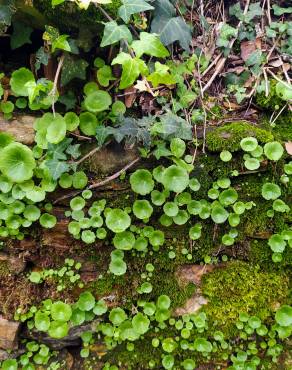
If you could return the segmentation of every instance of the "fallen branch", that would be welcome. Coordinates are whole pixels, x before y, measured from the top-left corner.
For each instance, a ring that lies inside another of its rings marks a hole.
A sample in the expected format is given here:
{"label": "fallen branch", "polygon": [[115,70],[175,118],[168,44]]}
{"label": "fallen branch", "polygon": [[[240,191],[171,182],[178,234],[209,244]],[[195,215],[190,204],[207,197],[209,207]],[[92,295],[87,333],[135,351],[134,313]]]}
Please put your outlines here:
{"label": "fallen branch", "polygon": [[[99,187],[103,186],[115,179],[119,177],[122,173],[126,171],[135,165],[140,159],[140,157],[137,157],[131,162],[125,166],[120,170],[114,174],[108,177],[101,181],[92,184],[85,189],[89,189],[87,190],[95,189]],[[80,190],[75,191],[60,197],[56,199],[53,203],[54,205],[66,199],[71,198],[81,193],[84,189]]]}

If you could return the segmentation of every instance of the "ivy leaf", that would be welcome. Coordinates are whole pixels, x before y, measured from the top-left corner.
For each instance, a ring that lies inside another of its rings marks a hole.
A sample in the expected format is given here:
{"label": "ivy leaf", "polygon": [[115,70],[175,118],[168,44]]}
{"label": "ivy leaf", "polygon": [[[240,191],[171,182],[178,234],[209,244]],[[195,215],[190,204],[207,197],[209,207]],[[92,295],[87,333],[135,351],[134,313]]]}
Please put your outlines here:
{"label": "ivy leaf", "polygon": [[103,47],[114,44],[119,41],[123,39],[127,40],[130,44],[132,41],[132,35],[130,31],[126,25],[118,25],[116,21],[110,21],[112,22],[107,22],[105,25],[103,37],[100,46]]}
{"label": "ivy leaf", "polygon": [[158,160],[162,157],[167,157],[172,155],[172,152],[167,148],[166,147],[166,142],[164,141],[160,141],[156,143],[156,148],[153,153],[156,159]]}
{"label": "ivy leaf", "polygon": [[167,18],[174,17],[176,14],[176,10],[175,8],[169,0],[156,0],[155,3],[155,11],[154,13],[155,17],[169,17]]}
{"label": "ivy leaf", "polygon": [[67,158],[66,154],[64,154],[64,151],[69,147],[73,140],[72,138],[66,138],[61,141],[61,142],[57,144],[53,144],[49,143],[48,146],[48,157],[49,155],[50,159],[59,160],[66,160]]}
{"label": "ivy leaf", "polygon": [[72,158],[76,159],[81,156],[80,148],[80,144],[75,144],[73,145],[69,145],[67,149],[66,148],[66,153],[72,157]]}
{"label": "ivy leaf", "polygon": [[291,14],[292,12],[292,7],[290,7],[284,8],[279,6],[275,4],[271,6],[273,7],[272,8],[274,12],[274,13],[276,16],[280,16],[284,14]]}
{"label": "ivy leaf", "polygon": [[144,147],[149,147],[151,143],[150,127],[154,119],[153,117],[145,117],[141,119],[136,119],[129,117],[121,117],[117,125],[113,134],[116,140],[119,144],[123,139],[126,139],[126,142],[131,145],[137,142],[143,143]]}
{"label": "ivy leaf", "polygon": [[66,55],[66,57],[64,61],[64,65],[62,69],[61,80],[61,85],[64,86],[69,83],[69,82],[75,78],[79,78],[80,79],[85,80],[86,76],[86,68],[88,67],[88,63],[83,59],[77,59],[69,55]]}
{"label": "ivy leaf", "polygon": [[14,12],[13,7],[14,6],[6,5],[0,5],[0,26],[4,25],[5,26],[10,26],[11,22],[11,19]]}
{"label": "ivy leaf", "polygon": [[246,63],[247,66],[251,66],[253,65],[260,64],[262,60],[262,52],[259,48],[258,50],[256,50],[250,54],[245,63]]}
{"label": "ivy leaf", "polygon": [[69,171],[70,167],[66,162],[57,160],[58,159],[54,159],[45,161],[46,166],[49,170],[50,175],[52,176],[53,180],[56,180],[61,177],[62,174]]}
{"label": "ivy leaf", "polygon": [[171,112],[167,112],[167,113],[159,117],[161,121],[154,124],[151,130],[153,134],[159,134],[163,139],[180,138],[184,140],[191,140],[193,135],[192,134],[192,127],[187,121]]}
{"label": "ivy leaf", "polygon": [[174,17],[160,16],[156,16],[153,20],[151,26],[151,32],[155,33],[160,35],[161,42],[165,45],[169,45],[177,41],[178,41],[182,48],[189,52],[189,46],[192,39],[190,27],[187,25],[182,17]]}
{"label": "ivy leaf", "polygon": [[157,86],[162,84],[167,85],[171,85],[176,83],[176,81],[175,77],[170,74],[169,71],[169,67],[160,63],[161,62],[156,62],[155,65],[155,71],[147,77],[147,80],[151,82],[153,86],[153,87],[157,87]]}
{"label": "ivy leaf", "polygon": [[10,42],[11,44],[11,48],[14,49],[18,48],[27,43],[31,44],[31,42],[30,37],[33,30],[32,28],[20,22],[14,22],[13,25],[13,33],[11,36]]}
{"label": "ivy leaf", "polygon": [[155,35],[150,33],[145,32],[141,32],[140,35],[140,40],[135,40],[132,44],[131,46],[135,52],[136,56],[140,57],[144,54],[155,57],[161,58],[169,56],[169,52],[168,51],[161,42],[159,38]]}
{"label": "ivy leaf", "polygon": [[120,89],[124,89],[132,85],[136,80],[140,74],[144,76],[148,74],[148,69],[144,61],[143,61],[138,58],[132,58],[129,54],[122,52],[112,61],[112,65],[119,64],[123,65],[122,66],[122,74],[120,83],[119,87]]}
{"label": "ivy leaf", "polygon": [[48,65],[49,59],[49,54],[45,52],[45,51],[44,47],[40,47],[37,51],[36,54],[36,58],[35,67],[37,72],[40,69],[41,65],[42,64],[46,66]]}
{"label": "ivy leaf", "polygon": [[104,87],[108,87],[111,80],[112,81],[117,79],[112,75],[112,71],[110,66],[105,65],[97,71],[97,79],[100,85]]}
{"label": "ivy leaf", "polygon": [[52,7],[59,5],[65,2],[65,0],[52,0]]}
{"label": "ivy leaf", "polygon": [[248,11],[244,17],[244,21],[247,23],[249,23],[251,20],[257,16],[261,16],[262,14],[262,7],[260,6],[260,2],[256,2],[258,3],[254,3],[250,4]]}
{"label": "ivy leaf", "polygon": [[122,18],[125,23],[128,23],[132,14],[154,9],[149,3],[143,0],[122,0],[123,5],[118,9],[118,15]]}
{"label": "ivy leaf", "polygon": [[69,43],[67,39],[70,36],[66,35],[61,35],[56,38],[56,39],[52,41],[52,52],[53,52],[57,49],[59,49],[70,52],[71,50],[70,44]]}
{"label": "ivy leaf", "polygon": [[190,89],[189,89],[184,85],[182,85],[178,91],[178,96],[180,97],[179,101],[181,105],[185,108],[187,108],[190,104],[194,102],[195,98],[196,100],[198,96],[198,94],[193,91]]}
{"label": "ivy leaf", "polygon": [[113,133],[115,129],[113,127],[101,125],[98,125],[96,131],[96,137],[98,145],[98,147],[101,147],[105,142],[108,137]]}

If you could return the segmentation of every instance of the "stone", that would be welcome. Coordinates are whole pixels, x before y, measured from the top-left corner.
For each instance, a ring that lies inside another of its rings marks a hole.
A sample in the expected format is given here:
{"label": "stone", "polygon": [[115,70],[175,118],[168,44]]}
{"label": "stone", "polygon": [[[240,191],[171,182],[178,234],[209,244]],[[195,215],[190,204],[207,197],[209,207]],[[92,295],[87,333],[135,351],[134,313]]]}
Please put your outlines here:
{"label": "stone", "polygon": [[18,347],[18,335],[20,328],[20,323],[18,322],[7,320],[1,317],[0,318],[0,348],[6,350],[10,350],[17,349]]}
{"label": "stone", "polygon": [[11,134],[15,139],[17,141],[27,145],[32,145],[34,142],[35,132],[33,126],[35,119],[35,117],[27,115],[21,115],[16,117],[11,120],[6,120],[0,114],[0,132],[5,132]]}

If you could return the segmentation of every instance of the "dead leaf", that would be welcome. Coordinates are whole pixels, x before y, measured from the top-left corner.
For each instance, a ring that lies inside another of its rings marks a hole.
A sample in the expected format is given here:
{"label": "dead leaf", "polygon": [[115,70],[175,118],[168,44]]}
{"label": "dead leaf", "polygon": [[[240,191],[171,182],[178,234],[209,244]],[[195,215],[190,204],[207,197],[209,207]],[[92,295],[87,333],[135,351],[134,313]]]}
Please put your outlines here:
{"label": "dead leaf", "polygon": [[278,59],[270,62],[269,61],[269,65],[273,67],[280,67],[282,64],[283,66],[283,64],[282,60]]}
{"label": "dead leaf", "polygon": [[137,95],[136,91],[137,91],[135,87],[131,86],[133,87],[126,88],[125,91],[125,104],[127,108],[131,108],[134,103],[136,99]]}
{"label": "dead leaf", "polygon": [[224,101],[223,104],[224,107],[231,111],[236,110],[241,108],[241,106],[237,104],[230,101]]}
{"label": "dead leaf", "polygon": [[289,141],[285,143],[285,147],[288,154],[291,155],[292,155],[292,142],[290,141]]}
{"label": "dead leaf", "polygon": [[247,60],[252,53],[258,49],[261,49],[261,39],[259,38],[254,39],[256,40],[246,40],[241,42],[241,58],[245,61]]}

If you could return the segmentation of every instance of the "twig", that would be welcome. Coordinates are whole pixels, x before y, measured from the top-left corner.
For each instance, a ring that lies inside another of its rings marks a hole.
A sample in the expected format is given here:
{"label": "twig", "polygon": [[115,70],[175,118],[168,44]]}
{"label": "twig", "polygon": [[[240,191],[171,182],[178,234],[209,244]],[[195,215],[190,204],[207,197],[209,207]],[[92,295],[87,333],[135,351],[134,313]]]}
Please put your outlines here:
{"label": "twig", "polygon": [[100,5],[96,4],[96,6],[103,14],[109,21],[113,21],[113,19]]}
{"label": "twig", "polygon": [[108,177],[104,180],[96,183],[91,184],[88,188],[89,189],[94,189],[102,186],[119,177],[122,173],[126,171],[135,165],[140,159],[140,157],[135,158],[135,159],[120,170],[114,174]]}
{"label": "twig", "polygon": [[64,62],[65,55],[63,54],[62,54],[59,60],[55,76],[52,91],[51,89],[50,95],[52,95],[53,99],[52,103],[52,107],[54,118],[55,116],[55,96],[57,91],[57,87],[60,73]]}
{"label": "twig", "polygon": [[[101,149],[101,146],[98,146],[96,147],[81,158],[77,161],[76,161],[71,162],[78,166],[79,165],[88,158],[95,154],[97,152]],[[109,141],[105,143],[104,146],[106,146],[111,142]]]}
{"label": "twig", "polygon": [[216,64],[221,57],[222,57],[223,53],[221,53],[223,52],[219,53],[209,66],[207,68],[204,72],[203,70],[202,77],[203,77],[207,74],[212,67]]}
{"label": "twig", "polygon": [[[86,188],[87,189],[94,189],[102,186],[119,177],[122,173],[126,171],[135,165],[140,159],[140,157],[137,157],[137,158],[128,164],[120,170],[114,174],[99,182],[91,184],[91,185]],[[75,191],[60,197],[56,199],[53,203],[54,204],[56,204],[66,199],[71,198],[81,193],[84,190],[78,190],[76,191]]]}
{"label": "twig", "polygon": [[285,85],[286,87],[290,89],[292,88],[291,84],[289,84],[284,81],[280,79],[271,71],[267,68],[267,72],[275,79],[279,82]]}
{"label": "twig", "polygon": [[274,123],[278,118],[287,106],[288,104],[287,102],[281,109],[273,120],[272,119],[273,115],[272,115],[270,120],[270,124],[273,125]]}
{"label": "twig", "polygon": [[[208,82],[204,87],[202,91],[204,93],[211,85],[217,76],[222,70],[224,66],[227,59],[227,57],[226,57],[221,58],[221,59],[216,67],[215,71],[211,77]],[[238,37],[234,37],[229,43],[228,45],[228,49],[232,49],[233,45],[237,38]],[[243,14],[244,15],[246,15],[247,12],[249,7],[250,1],[251,0],[247,0]],[[240,21],[237,26],[237,31],[238,31],[242,23],[242,21]]]}

